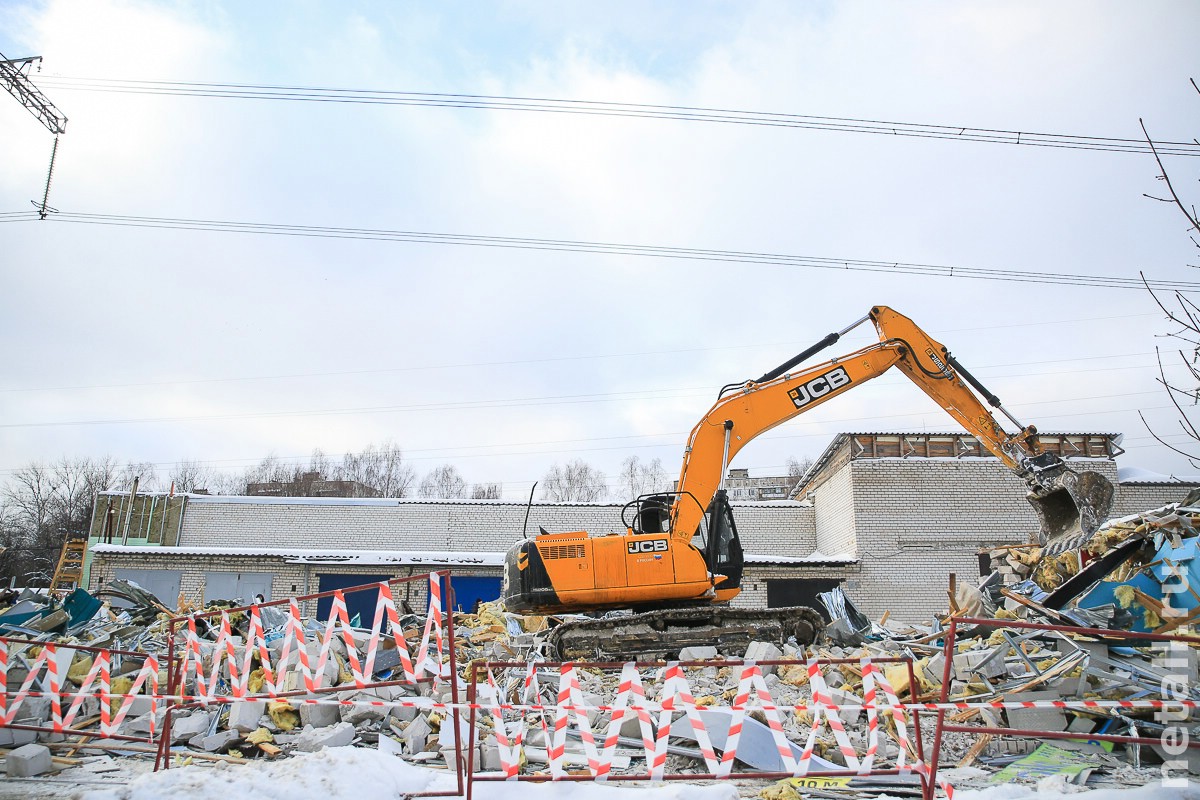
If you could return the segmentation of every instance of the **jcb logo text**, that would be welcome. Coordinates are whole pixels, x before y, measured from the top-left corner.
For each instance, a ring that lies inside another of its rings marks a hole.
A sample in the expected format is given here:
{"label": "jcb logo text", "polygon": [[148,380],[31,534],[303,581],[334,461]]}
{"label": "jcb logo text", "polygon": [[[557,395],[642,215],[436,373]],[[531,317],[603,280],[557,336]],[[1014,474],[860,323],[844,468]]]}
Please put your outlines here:
{"label": "jcb logo text", "polygon": [[851,379],[842,367],[838,367],[789,391],[788,394],[797,408],[801,408],[810,403],[850,383]]}
{"label": "jcb logo text", "polygon": [[664,552],[668,550],[668,543],[666,539],[655,539],[651,540],[632,541],[628,543],[627,548],[629,554],[647,553],[654,552]]}

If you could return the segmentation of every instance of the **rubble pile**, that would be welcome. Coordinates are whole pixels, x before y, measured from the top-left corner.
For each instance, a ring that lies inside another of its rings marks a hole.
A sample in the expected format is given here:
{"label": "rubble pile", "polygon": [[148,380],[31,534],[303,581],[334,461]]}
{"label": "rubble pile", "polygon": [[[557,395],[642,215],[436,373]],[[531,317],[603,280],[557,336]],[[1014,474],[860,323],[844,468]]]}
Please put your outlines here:
{"label": "rubble pile", "polygon": [[[872,746],[872,725],[861,705],[880,688],[865,671],[875,669],[901,702],[966,704],[943,712],[945,723],[979,730],[935,732],[936,706],[920,711],[917,726],[883,715],[877,731],[876,767],[915,762],[918,733],[928,761],[936,745],[941,767],[976,768],[966,783],[1060,775],[1071,781],[1141,782],[1160,775],[1158,764],[1182,757],[1165,738],[1175,728],[1196,740],[1193,711],[1165,720],[1160,709],[1127,701],[1199,701],[1196,646],[1131,638],[1129,633],[1185,634],[1200,613],[1199,508],[1185,502],[1106,523],[1082,551],[1044,558],[1036,546],[1004,546],[985,551],[992,571],[977,584],[954,582],[947,609],[923,625],[867,619],[838,588],[820,596],[829,624],[819,645],[757,641],[735,660],[711,647],[686,647],[679,660],[694,718],[682,708],[668,719],[666,773],[710,773],[713,758],[737,735],[735,771],[785,772],[779,734],[815,770],[844,768]],[[335,747],[362,746],[381,749],[413,763],[455,770],[475,719],[475,749],[466,755],[479,773],[553,774],[557,747],[568,770],[587,769],[598,739],[602,744],[629,677],[620,669],[578,665],[565,746],[553,737],[563,678],[546,641],[556,619],[511,614],[495,602],[452,618],[458,676],[437,670],[420,682],[407,679],[399,652],[362,627],[328,640],[328,654],[318,644],[327,623],[305,617],[306,650],[286,647],[287,614],[278,607],[260,606],[253,620],[237,603],[169,607],[137,585],[122,580],[92,595],[79,589],[61,600],[31,591],[0,599],[0,636],[32,641],[6,647],[6,709],[17,707],[0,734],[7,772],[13,777],[84,765],[115,754],[151,760],[170,708],[170,754],[175,763],[273,759]],[[195,675],[180,698],[152,700],[168,693],[168,622],[173,616],[222,610],[229,628],[199,618],[191,641],[178,630],[173,652],[176,666],[190,645],[214,683],[216,698],[196,699]],[[624,718],[610,752],[612,775],[648,773],[646,744],[661,736],[658,713]],[[109,670],[114,698],[104,714],[94,693],[95,655],[74,645],[138,654],[113,657]],[[910,792],[916,776],[856,777],[838,790]],[[53,711],[46,676],[30,679],[47,644],[56,645],[61,709]],[[673,672],[656,665],[638,673],[646,699],[666,697]],[[399,615],[406,641],[421,641],[425,617]],[[254,622],[262,625],[266,653],[234,654],[235,645],[254,640]],[[823,721],[814,690],[837,707],[843,731]],[[1116,744],[1093,739],[1098,735],[1162,738],[1161,745]],[[747,696],[747,661],[758,669],[751,697],[744,720],[734,705]],[[1074,734],[1061,740],[1005,735],[1005,730]],[[493,687],[496,703],[466,694],[473,675],[475,691]],[[797,787],[784,781],[766,793],[786,800]],[[319,675],[320,692],[304,681],[300,663]],[[46,732],[69,708],[68,733]],[[241,678],[251,698],[233,699],[231,687]],[[511,668],[476,669],[486,662],[512,662]],[[1051,630],[1044,626],[1090,628],[1088,633]],[[1183,769],[1200,768],[1185,749]],[[512,742],[520,743],[519,764],[512,765]],[[863,659],[900,659],[867,667]],[[145,677],[158,664],[156,688]],[[951,617],[957,633],[947,645]],[[112,733],[145,741],[113,740]]]}

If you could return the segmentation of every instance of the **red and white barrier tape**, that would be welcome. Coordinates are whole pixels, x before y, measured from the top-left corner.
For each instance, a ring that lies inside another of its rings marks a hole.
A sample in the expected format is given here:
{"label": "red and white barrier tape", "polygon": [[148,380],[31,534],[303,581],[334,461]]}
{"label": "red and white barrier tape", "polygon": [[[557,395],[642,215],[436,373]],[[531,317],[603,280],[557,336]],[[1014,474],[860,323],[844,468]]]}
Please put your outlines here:
{"label": "red and white barrier tape", "polygon": [[223,662],[228,673],[230,694],[240,698],[263,695],[250,692],[248,686],[253,662],[256,656],[263,668],[263,686],[268,696],[282,692],[280,680],[287,667],[294,647],[305,691],[315,691],[326,686],[326,665],[336,658],[332,643],[339,638],[344,647],[346,664],[357,689],[370,686],[380,647],[387,637],[399,655],[399,667],[406,682],[413,683],[429,675],[436,682],[448,677],[440,582],[436,574],[431,574],[429,609],[415,664],[403,633],[390,586],[386,583],[379,583],[375,614],[364,657],[360,662],[344,594],[340,589],[332,595],[331,609],[319,645],[315,666],[311,663],[305,629],[297,601],[290,601],[282,642],[273,663],[257,605],[250,607],[247,642],[238,644],[227,612],[222,611],[216,643],[206,643],[198,634],[196,616],[187,618],[184,654],[181,674],[185,685],[194,681],[197,696],[214,699],[221,680]]}

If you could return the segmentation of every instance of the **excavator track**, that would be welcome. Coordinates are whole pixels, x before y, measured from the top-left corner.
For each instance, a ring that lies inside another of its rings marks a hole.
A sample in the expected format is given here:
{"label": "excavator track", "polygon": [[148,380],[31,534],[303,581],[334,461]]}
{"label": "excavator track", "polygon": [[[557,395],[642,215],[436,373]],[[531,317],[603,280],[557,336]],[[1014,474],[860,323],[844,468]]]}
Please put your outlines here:
{"label": "excavator track", "polygon": [[550,631],[549,640],[562,660],[613,661],[647,661],[676,659],[683,648],[694,646],[714,646],[721,654],[734,658],[743,658],[750,642],[765,641],[780,645],[793,636],[799,645],[809,645],[817,640],[826,624],[822,616],[812,608],[799,606],[764,610],[711,607],[671,609],[638,613],[630,615],[572,620],[559,625]]}

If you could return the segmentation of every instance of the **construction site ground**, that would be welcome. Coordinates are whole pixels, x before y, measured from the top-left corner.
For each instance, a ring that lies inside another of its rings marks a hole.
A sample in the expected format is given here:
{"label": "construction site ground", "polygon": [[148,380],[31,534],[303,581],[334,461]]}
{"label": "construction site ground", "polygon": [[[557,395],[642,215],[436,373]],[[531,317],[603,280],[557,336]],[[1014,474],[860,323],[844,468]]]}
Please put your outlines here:
{"label": "construction site ground", "polygon": [[[196,797],[231,797],[261,800],[298,800],[314,796],[327,800],[391,800],[437,787],[453,788],[453,777],[443,770],[407,766],[394,758],[369,749],[338,748],[280,761],[247,765],[195,764],[154,774],[151,762],[127,758],[112,760],[99,759],[52,775],[0,780],[0,799],[70,798],[74,800],[190,800]],[[775,781],[756,781],[678,783],[652,785],[491,783],[475,785],[473,795],[481,800],[723,800],[767,796]],[[1085,789],[1049,779],[1038,785],[987,785],[988,772],[976,769],[953,770],[949,776],[958,788],[953,796],[959,800],[1055,800],[1070,795],[1078,800],[1195,800],[1200,797],[1200,783],[1177,787],[1164,786],[1156,769],[1130,770],[1118,781],[1107,781]],[[856,797],[852,795],[804,792],[800,797]],[[904,797],[885,793],[873,797]]]}
{"label": "construction site ground", "polygon": [[[0,727],[0,798],[76,797],[91,800],[160,800],[221,795],[242,798],[392,798],[457,788],[456,766],[473,765],[472,796],[490,800],[689,800],[914,797],[916,775],[887,776],[887,770],[938,767],[939,796],[996,800],[1083,795],[1091,800],[1200,800],[1200,785],[1192,783],[1200,758],[1167,766],[1177,735],[1197,741],[1197,643],[1189,624],[1200,612],[1200,593],[1172,588],[1199,566],[1200,508],[1176,504],[1111,522],[1096,535],[1091,553],[1041,558],[1034,547],[1003,547],[987,553],[993,570],[979,582],[960,581],[947,593],[948,608],[925,625],[866,619],[839,589],[820,596],[830,621],[817,644],[761,641],[736,654],[708,646],[686,646],[675,661],[650,665],[556,662],[547,648],[551,620],[510,614],[496,603],[450,617],[434,602],[425,615],[397,615],[390,582],[355,588],[379,599],[374,632],[347,619],[341,597],[341,625],[306,617],[299,603],[171,609],[135,585],[109,586],[129,604],[117,614],[86,593],[56,601],[26,594],[0,615],[6,717]],[[777,777],[795,772],[840,771],[846,784],[816,787]],[[1158,719],[1163,702],[1190,700],[1176,723]],[[153,771],[158,742],[170,739],[170,768]],[[439,592],[438,573],[395,581],[428,580],[432,596]],[[98,673],[112,665],[112,686],[95,684]],[[873,759],[870,777],[861,776],[860,759]],[[940,710],[949,729],[934,731]],[[453,636],[442,637],[442,623],[453,623]]]}

